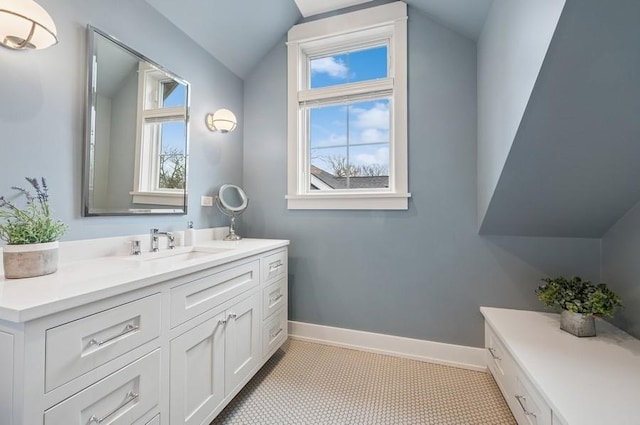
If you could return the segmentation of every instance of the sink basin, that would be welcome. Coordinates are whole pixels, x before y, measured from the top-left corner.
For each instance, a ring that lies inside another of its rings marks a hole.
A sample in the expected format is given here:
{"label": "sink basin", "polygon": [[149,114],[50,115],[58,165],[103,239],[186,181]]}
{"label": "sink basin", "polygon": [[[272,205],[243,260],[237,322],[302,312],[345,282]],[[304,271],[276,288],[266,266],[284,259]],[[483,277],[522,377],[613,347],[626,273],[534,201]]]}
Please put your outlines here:
{"label": "sink basin", "polygon": [[162,250],[158,252],[150,252],[135,256],[126,257],[128,260],[140,262],[151,262],[174,263],[179,263],[216,255],[232,250],[232,248],[218,248],[210,247],[205,248],[185,247],[183,248],[176,248],[172,250]]}

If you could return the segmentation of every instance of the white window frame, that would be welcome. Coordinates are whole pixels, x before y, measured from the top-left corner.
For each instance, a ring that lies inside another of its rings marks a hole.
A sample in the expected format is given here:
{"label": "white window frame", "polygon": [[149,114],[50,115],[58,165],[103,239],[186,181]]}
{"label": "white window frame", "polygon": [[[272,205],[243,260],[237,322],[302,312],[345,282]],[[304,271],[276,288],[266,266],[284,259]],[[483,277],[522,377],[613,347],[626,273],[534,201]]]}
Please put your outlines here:
{"label": "white window frame", "polygon": [[[411,195],[408,191],[407,108],[407,5],[401,1],[297,25],[288,31],[288,189],[286,197],[289,209],[361,209],[408,210],[408,199]],[[340,103],[370,99],[377,97],[389,97],[391,118],[389,172],[389,187],[382,189],[353,189],[322,191],[312,191],[310,187],[311,178],[309,153],[308,126],[305,110],[306,106],[314,102],[331,102]],[[389,74],[387,78],[313,89],[309,89],[309,58],[382,45],[387,43],[389,55]]]}
{"label": "white window frame", "polygon": [[[184,121],[188,127],[188,119],[187,106],[165,108],[159,107],[162,94],[163,83],[170,81],[176,81],[186,84],[141,60],[138,69],[138,111],[136,137],[135,164],[133,188],[131,192],[133,203],[178,206],[184,206],[186,189],[173,189],[159,188],[161,136],[158,128],[151,129],[151,135],[145,135],[145,124],[152,122],[160,123],[174,121]],[[153,105],[156,107],[150,107],[146,105]]]}

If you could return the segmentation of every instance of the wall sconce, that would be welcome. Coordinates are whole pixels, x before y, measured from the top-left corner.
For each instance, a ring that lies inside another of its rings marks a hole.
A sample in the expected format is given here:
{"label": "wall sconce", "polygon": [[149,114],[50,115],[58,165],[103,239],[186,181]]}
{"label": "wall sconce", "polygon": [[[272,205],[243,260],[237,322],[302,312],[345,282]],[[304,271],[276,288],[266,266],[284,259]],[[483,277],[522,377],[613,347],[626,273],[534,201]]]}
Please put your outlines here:
{"label": "wall sconce", "polygon": [[222,133],[227,133],[233,131],[237,125],[237,121],[235,116],[233,112],[227,109],[218,109],[215,113],[211,114],[207,114],[206,118],[206,122],[207,126],[210,131],[218,131]]}
{"label": "wall sconce", "polygon": [[42,49],[53,45],[58,42],[57,35],[57,30],[54,22],[50,15],[38,4],[32,0],[0,0],[0,44],[6,47],[17,50],[28,49]]}

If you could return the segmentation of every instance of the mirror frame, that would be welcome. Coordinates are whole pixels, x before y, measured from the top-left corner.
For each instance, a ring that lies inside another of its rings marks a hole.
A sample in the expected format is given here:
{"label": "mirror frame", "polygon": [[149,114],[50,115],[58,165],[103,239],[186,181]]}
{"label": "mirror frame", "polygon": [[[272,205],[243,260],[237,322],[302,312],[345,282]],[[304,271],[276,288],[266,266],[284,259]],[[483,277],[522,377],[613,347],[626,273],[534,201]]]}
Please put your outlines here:
{"label": "mirror frame", "polygon": [[[82,217],[101,216],[135,216],[158,215],[186,215],[188,208],[188,185],[190,130],[189,131],[191,87],[188,82],[174,73],[130,47],[111,35],[89,24],[87,28],[87,44],[86,65],[87,75],[85,101],[85,124],[83,146],[82,192]],[[185,122],[186,126],[185,135],[185,183],[182,210],[178,211],[168,211],[161,209],[141,208],[137,210],[117,210],[101,212],[92,212],[90,208],[91,195],[90,190],[90,173],[91,167],[89,163],[91,156],[92,118],[91,110],[95,107],[96,97],[93,92],[93,82],[96,71],[93,66],[93,57],[95,53],[96,41],[96,35],[101,36],[112,42],[127,52],[151,65],[186,87],[185,112]]]}
{"label": "mirror frame", "polygon": [[[216,199],[218,202],[218,206],[226,210],[231,214],[227,214],[225,211],[221,211],[228,215],[232,214],[235,215],[239,215],[247,209],[249,200],[247,195],[245,191],[239,186],[234,184],[225,184],[220,187]],[[232,207],[226,203],[223,199],[223,193],[225,190],[233,188],[237,190],[242,201],[242,204],[236,208]]]}

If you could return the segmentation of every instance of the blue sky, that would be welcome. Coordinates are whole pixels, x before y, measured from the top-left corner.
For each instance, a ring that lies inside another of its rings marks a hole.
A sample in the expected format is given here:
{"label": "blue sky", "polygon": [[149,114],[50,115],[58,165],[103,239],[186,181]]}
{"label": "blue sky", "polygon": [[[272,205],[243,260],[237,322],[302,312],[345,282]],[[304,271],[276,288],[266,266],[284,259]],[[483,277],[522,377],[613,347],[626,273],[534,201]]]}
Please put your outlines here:
{"label": "blue sky", "polygon": [[[383,98],[346,104],[311,108],[311,126],[310,131],[311,163],[327,171],[332,171],[325,158],[333,156],[347,157],[352,165],[362,165],[379,164],[388,169],[389,159],[389,117],[390,99]],[[310,61],[311,69],[310,88],[319,88],[388,77],[387,46],[381,46],[364,50],[313,59]]]}
{"label": "blue sky", "polygon": [[[162,123],[162,145],[163,151],[167,148],[176,148],[183,152],[185,151],[186,126],[184,121],[171,121]],[[175,89],[171,92],[169,96],[164,99],[163,104],[164,107],[169,107],[186,106],[186,89],[184,85],[178,84]]]}

